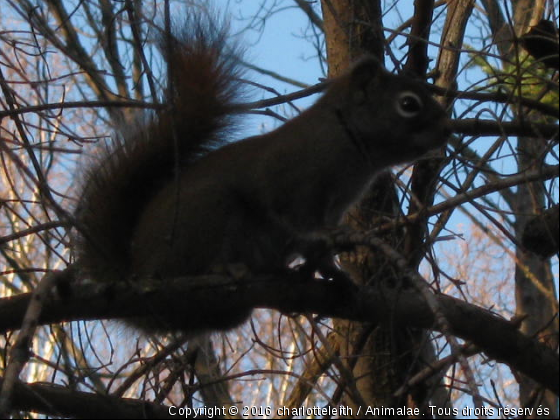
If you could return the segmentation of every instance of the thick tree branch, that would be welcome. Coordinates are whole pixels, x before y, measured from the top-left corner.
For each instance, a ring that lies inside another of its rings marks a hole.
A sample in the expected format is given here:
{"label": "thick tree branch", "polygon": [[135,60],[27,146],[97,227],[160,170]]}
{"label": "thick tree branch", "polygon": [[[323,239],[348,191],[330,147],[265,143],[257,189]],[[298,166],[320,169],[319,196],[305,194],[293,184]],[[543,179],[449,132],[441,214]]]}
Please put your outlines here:
{"label": "thick tree branch", "polygon": [[[101,419],[138,418],[172,418],[168,411],[168,407],[138,400],[97,394],[70,390],[52,385],[36,384],[27,384],[16,382],[12,402],[13,409],[25,411],[32,411],[55,417],[66,418],[83,418],[87,419],[94,418]],[[0,387],[3,383],[3,378],[0,377]]]}
{"label": "thick tree branch", "polygon": [[512,136],[534,137],[551,139],[558,141],[559,126],[555,124],[533,124],[513,122],[505,122],[489,120],[473,119],[465,119],[457,120],[451,120],[451,128],[454,132],[467,135],[483,137],[486,136],[499,136],[503,135]]}
{"label": "thick tree branch", "polygon": [[409,46],[408,58],[405,67],[406,70],[421,77],[425,75],[428,67],[429,61],[427,52],[428,48],[428,42],[432,21],[434,6],[434,0],[415,0],[414,5],[415,10],[412,20],[410,35],[407,39]]}
{"label": "thick tree branch", "polygon": [[311,2],[303,0],[293,0],[301,9],[306,15],[313,24],[322,31],[324,31],[323,22],[322,20],[314,10]]}
{"label": "thick tree branch", "polygon": [[[189,311],[197,312],[202,307],[230,304],[276,309],[288,313],[314,313],[329,317],[377,323],[391,322],[405,326],[430,329],[436,328],[434,315],[425,301],[413,290],[397,292],[391,289],[356,288],[327,281],[299,281],[294,278],[280,278],[273,276],[248,277],[240,280],[234,280],[221,276],[212,275],[188,278],[178,278],[165,283],[165,288],[146,285],[138,288],[130,284],[108,286],[104,285],[82,285],[66,289],[66,298],[54,297],[45,302],[40,320],[41,324],[78,320],[108,319],[147,316],[165,312],[172,308],[179,308],[182,316],[189,317]],[[445,295],[435,294],[435,298],[442,313],[450,325],[452,333],[478,346],[489,356],[508,365],[534,379],[555,392],[559,393],[559,361],[555,352],[536,340],[520,333],[514,324],[482,308]],[[0,300],[0,332],[17,329],[30,299],[29,293]],[[365,235],[352,235],[351,239],[357,239],[367,244]]]}

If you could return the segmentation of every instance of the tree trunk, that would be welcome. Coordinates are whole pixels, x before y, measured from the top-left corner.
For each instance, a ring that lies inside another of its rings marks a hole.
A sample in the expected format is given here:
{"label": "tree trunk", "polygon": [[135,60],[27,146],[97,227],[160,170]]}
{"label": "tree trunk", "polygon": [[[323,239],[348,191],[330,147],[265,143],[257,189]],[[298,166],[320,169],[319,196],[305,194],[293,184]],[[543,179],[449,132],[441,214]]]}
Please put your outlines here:
{"label": "tree trunk", "polygon": [[[413,365],[417,362],[418,344],[424,336],[422,332],[402,329],[395,325],[375,325],[345,321],[335,321],[335,329],[339,335],[340,359],[355,382],[351,386],[360,394],[346,393],[340,395],[343,404],[352,407],[355,415],[359,406],[364,414],[365,405],[372,407],[393,407],[407,405],[413,407],[422,404],[424,399],[416,389],[396,399],[393,394],[405,383],[407,377],[414,371]],[[382,28],[381,1],[324,0],[322,4],[330,78],[336,76],[346,69],[350,63],[364,53],[369,53],[383,61],[384,39]],[[346,223],[356,230],[367,230],[383,218],[396,218],[400,213],[399,200],[391,173],[378,176],[366,198],[347,215]],[[364,246],[340,256],[342,265],[356,283],[379,287],[380,291],[385,287],[403,287],[395,281],[399,275],[384,257],[373,253]],[[403,237],[402,228],[388,234],[384,239],[398,249]]]}
{"label": "tree trunk", "polygon": [[[544,259],[517,246],[516,253],[515,284],[516,311],[519,316],[525,317],[520,329],[529,336],[537,335],[555,349],[558,345],[558,308],[550,259]],[[501,11],[499,3],[495,0],[484,0],[483,4],[489,16],[491,29],[495,40],[501,40],[496,44],[505,62],[516,63],[516,51],[512,42],[512,32],[518,37],[526,32],[544,16],[546,0],[512,0],[514,21],[512,30],[508,30],[508,24]],[[518,244],[522,243],[524,230],[527,223],[540,213],[545,206],[546,188],[542,182],[524,183],[512,192],[510,200],[504,195],[516,218],[513,223],[514,235]],[[521,407],[537,407],[548,408],[553,419],[558,411],[558,401],[555,395],[549,391],[544,391],[528,378],[520,374],[519,381],[520,391],[519,398]],[[533,168],[539,168],[543,163],[540,157],[545,155],[547,146],[546,142],[539,142],[535,139],[518,137],[517,151],[518,172]],[[540,118],[534,114],[528,115],[522,110],[515,110],[520,118],[529,119]],[[510,37],[505,36],[508,32]]]}

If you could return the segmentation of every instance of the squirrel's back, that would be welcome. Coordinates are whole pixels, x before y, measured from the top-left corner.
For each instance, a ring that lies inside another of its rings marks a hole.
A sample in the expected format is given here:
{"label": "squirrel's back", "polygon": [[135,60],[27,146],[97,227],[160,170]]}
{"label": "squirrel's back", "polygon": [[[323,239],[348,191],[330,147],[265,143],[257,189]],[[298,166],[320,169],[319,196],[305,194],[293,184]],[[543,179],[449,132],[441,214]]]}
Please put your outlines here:
{"label": "squirrel's back", "polygon": [[232,110],[235,100],[239,99],[242,86],[240,76],[242,72],[239,49],[228,40],[227,28],[215,20],[191,15],[179,33],[160,37],[159,47],[168,69],[168,82],[163,111],[146,112],[115,135],[110,144],[98,151],[83,173],[81,190],[75,214],[79,231],[76,240],[77,258],[80,267],[87,276],[99,281],[113,281],[126,278],[130,272],[130,253],[131,239],[140,214],[157,191],[179,177],[182,169],[227,140],[229,132],[234,127]]}

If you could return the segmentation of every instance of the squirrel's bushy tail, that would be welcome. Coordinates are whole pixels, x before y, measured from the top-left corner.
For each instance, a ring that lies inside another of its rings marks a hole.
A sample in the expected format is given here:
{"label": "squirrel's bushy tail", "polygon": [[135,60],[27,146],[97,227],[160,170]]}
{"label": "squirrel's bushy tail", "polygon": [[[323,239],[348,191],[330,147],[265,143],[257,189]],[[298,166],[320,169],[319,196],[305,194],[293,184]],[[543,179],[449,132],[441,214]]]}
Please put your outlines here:
{"label": "squirrel's bushy tail", "polygon": [[95,159],[84,172],[76,213],[78,235],[76,244],[78,265],[85,270],[87,276],[96,281],[115,281],[129,276],[130,248],[134,228],[144,207],[161,187],[178,178],[180,172],[200,156],[225,141],[233,125],[233,105],[240,97],[242,68],[239,51],[229,43],[226,26],[207,18],[191,17],[179,32],[160,38],[160,50],[167,64],[169,81],[165,98],[165,109],[142,117],[119,132],[112,141]]}

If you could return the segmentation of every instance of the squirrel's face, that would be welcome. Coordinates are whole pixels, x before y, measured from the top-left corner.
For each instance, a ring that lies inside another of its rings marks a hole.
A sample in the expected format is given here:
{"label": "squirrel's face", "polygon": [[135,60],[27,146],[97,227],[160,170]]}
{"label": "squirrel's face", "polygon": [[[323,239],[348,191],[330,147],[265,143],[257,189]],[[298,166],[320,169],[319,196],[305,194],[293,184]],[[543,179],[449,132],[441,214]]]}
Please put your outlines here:
{"label": "squirrel's face", "polygon": [[433,99],[428,91],[419,81],[403,76],[390,74],[383,69],[374,57],[366,57],[355,64],[348,74],[349,95],[345,101],[349,105],[342,118],[348,127],[352,127],[354,140],[363,143],[363,149],[368,150],[373,160],[388,165],[402,163],[416,159],[431,150],[441,146],[446,142],[449,135],[448,120],[444,109]]}

